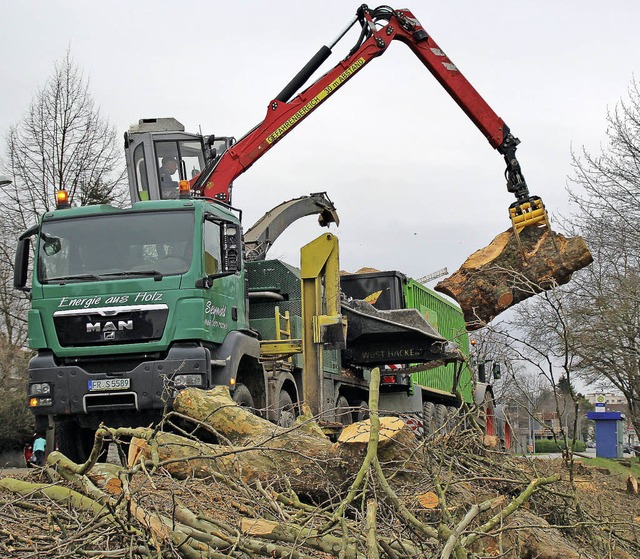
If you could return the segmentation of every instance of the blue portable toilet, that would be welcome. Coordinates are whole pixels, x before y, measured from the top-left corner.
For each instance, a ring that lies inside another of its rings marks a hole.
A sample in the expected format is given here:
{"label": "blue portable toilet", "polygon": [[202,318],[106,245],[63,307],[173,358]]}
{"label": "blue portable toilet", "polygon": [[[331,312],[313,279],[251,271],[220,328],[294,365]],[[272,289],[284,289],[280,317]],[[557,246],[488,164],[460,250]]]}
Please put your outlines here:
{"label": "blue portable toilet", "polygon": [[587,418],[595,422],[596,446],[596,456],[606,458],[623,458],[624,416],[621,412],[587,412]]}

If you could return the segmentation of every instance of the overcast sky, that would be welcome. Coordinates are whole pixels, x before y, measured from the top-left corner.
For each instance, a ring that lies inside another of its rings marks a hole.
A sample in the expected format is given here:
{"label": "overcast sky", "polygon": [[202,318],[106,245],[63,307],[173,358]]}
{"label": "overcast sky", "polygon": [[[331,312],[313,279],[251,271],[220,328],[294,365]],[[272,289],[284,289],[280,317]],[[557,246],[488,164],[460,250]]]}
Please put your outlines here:
{"label": "overcast sky", "polygon": [[[340,213],[341,268],[354,271],[363,266],[400,270],[415,278],[446,266],[453,273],[470,254],[509,226],[507,209],[513,198],[505,189],[503,160],[408,49],[398,42],[362,71],[235,182],[234,205],[243,209],[246,228],[278,202],[313,192],[327,191]],[[91,92],[102,112],[122,132],[142,117],[175,116],[189,131],[241,136],[263,119],[269,102],[321,46],[330,42],[354,15],[359,3],[331,0],[322,2],[280,1],[67,1],[1,0],[2,20],[0,130],[3,134],[21,118],[37,88],[43,84],[69,46],[73,58],[91,79]],[[613,109],[640,68],[640,4],[637,0],[475,1],[426,2],[420,0],[391,6],[411,9],[434,39],[522,142],[517,153],[532,194],[541,195],[552,215],[567,211],[566,189],[571,148],[597,150],[605,137],[607,108]],[[322,233],[314,218],[306,218],[285,234],[270,253],[298,263],[298,247]],[[346,55],[357,37],[352,32],[337,46],[326,70]]]}

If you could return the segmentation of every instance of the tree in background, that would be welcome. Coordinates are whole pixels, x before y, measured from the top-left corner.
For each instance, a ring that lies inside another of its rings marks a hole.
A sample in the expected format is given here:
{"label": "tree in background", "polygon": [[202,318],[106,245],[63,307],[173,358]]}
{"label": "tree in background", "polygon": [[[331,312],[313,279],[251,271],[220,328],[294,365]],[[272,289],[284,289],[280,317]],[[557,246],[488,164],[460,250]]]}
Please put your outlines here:
{"label": "tree in background", "polygon": [[[499,353],[511,362],[511,382],[502,399],[507,402],[507,395],[518,405],[520,410],[532,416],[529,431],[543,427],[544,422],[554,439],[558,440],[562,447],[573,450],[583,426],[583,397],[574,388],[573,383],[578,367],[572,318],[568,304],[572,297],[572,285],[550,289],[514,308],[509,318],[487,328],[495,344],[503,346]],[[538,413],[547,411],[556,421],[545,421],[545,416]],[[573,460],[571,452],[567,457],[568,461]],[[539,386],[542,378],[546,386]]]}
{"label": "tree in background", "polygon": [[34,96],[23,118],[8,131],[0,170],[14,181],[3,189],[3,195],[0,199],[0,342],[0,388],[4,396],[0,399],[0,450],[19,447],[25,437],[33,434],[33,417],[27,407],[26,380],[27,365],[30,353],[25,351],[28,299],[13,289],[13,268],[17,238],[25,230],[36,223],[42,213],[55,207],[55,191],[62,188],[68,191],[73,204],[113,203],[121,204],[127,195],[123,180],[125,175],[120,144],[117,140],[117,130],[101,114],[89,92],[89,82],[68,53],[56,64],[51,75]]}
{"label": "tree in background", "polygon": [[12,263],[15,254],[16,238],[10,225],[4,221],[0,220],[0,334],[6,342],[17,347],[24,345],[27,336],[26,325],[27,300],[13,288],[13,268]]}
{"label": "tree in background", "polygon": [[26,300],[13,290],[11,284],[15,246],[18,235],[35,223],[41,214],[55,207],[55,192],[62,188],[67,190],[73,204],[113,203],[121,204],[125,199],[124,177],[125,173],[116,129],[101,114],[89,92],[89,81],[67,52],[64,58],[55,64],[53,73],[35,95],[21,121],[8,130],[1,170],[12,178],[13,183],[3,189],[3,195],[0,199],[0,211],[3,217],[0,232],[0,282],[0,331],[4,331],[10,343],[19,346],[25,344],[26,332],[24,326],[26,315]]}
{"label": "tree in background", "polygon": [[574,220],[575,231],[584,237],[594,257],[593,264],[576,274],[571,283],[571,297],[566,300],[567,314],[570,318],[577,369],[582,379],[589,384],[613,386],[626,397],[630,418],[637,433],[640,433],[640,88],[634,80],[628,90],[628,99],[622,100],[607,118],[607,142],[596,156],[584,150],[573,158],[574,174],[572,180],[575,186],[569,191],[579,210]]}
{"label": "tree in background", "polygon": [[34,430],[34,418],[27,406],[27,394],[25,374],[31,353],[8,342],[6,336],[0,333],[0,390],[2,394],[0,401],[0,452],[11,450],[20,450],[25,442],[32,438]]}
{"label": "tree in background", "polygon": [[[516,339],[508,339],[503,330],[504,322],[472,332],[473,358],[476,363],[485,363],[486,379],[491,385],[497,403],[503,405],[512,430],[516,452],[525,452],[532,441],[532,430],[541,399],[551,393],[550,383],[537,369],[528,365],[517,349]],[[491,377],[494,362],[500,364],[501,378],[497,380]]]}
{"label": "tree in background", "polygon": [[625,243],[640,247],[640,85],[633,79],[628,90],[628,99],[620,101],[614,110],[608,113],[607,118],[606,143],[597,155],[592,154],[583,148],[581,152],[573,155],[574,176],[570,178],[579,189],[570,189],[570,193],[580,209],[578,226],[585,235],[589,235],[591,227],[606,224],[609,235],[598,235],[598,242],[605,242],[611,246],[617,246],[616,234],[621,233],[625,239]]}
{"label": "tree in background", "polygon": [[125,172],[122,163],[122,155],[115,128],[101,114],[89,92],[89,81],[67,52],[65,58],[55,64],[54,71],[45,84],[36,94],[22,120],[10,129],[6,137],[5,170],[14,179],[13,188],[9,189],[10,196],[2,203],[15,217],[11,220],[23,228],[33,223],[34,217],[55,207],[55,191],[63,188],[68,191],[72,202],[81,205],[96,203],[122,202],[124,195],[122,187]]}

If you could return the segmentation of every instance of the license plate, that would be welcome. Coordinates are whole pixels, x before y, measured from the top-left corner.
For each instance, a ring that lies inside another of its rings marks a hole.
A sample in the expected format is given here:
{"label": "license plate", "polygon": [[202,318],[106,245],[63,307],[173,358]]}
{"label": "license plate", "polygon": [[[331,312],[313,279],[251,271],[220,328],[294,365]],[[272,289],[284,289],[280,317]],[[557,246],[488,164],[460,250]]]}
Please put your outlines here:
{"label": "license plate", "polygon": [[130,378],[118,378],[114,379],[90,380],[88,382],[88,391],[100,391],[123,390],[130,388]]}

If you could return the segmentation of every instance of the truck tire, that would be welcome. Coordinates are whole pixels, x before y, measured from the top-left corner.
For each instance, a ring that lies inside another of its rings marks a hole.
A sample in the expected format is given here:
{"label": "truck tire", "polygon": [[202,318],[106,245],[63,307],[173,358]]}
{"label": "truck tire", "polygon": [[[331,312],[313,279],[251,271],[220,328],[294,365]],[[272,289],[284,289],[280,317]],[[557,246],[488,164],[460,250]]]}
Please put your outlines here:
{"label": "truck tire", "polygon": [[455,406],[446,406],[447,424],[447,429],[446,427],[447,432],[452,432],[455,428],[458,422],[457,414],[459,408]]}
{"label": "truck tire", "polygon": [[293,403],[291,396],[286,390],[281,390],[279,396],[278,410],[279,414],[277,425],[281,427],[288,428],[293,426],[297,415],[296,408]]}
{"label": "truck tire", "polygon": [[[56,449],[71,460],[77,463],[84,463],[88,458],[93,446],[95,431],[90,429],[82,429],[74,420],[65,418],[60,420],[55,421],[54,433]],[[106,457],[106,451],[103,451],[103,455]]]}
{"label": "truck tire", "polygon": [[356,418],[357,422],[368,420],[370,416],[368,403],[364,400],[357,403]]}
{"label": "truck tire", "polygon": [[437,427],[436,408],[434,402],[423,402],[423,428],[424,436],[427,437],[431,436],[436,431]]}
{"label": "truck tire", "polygon": [[353,423],[352,411],[347,400],[344,396],[340,396],[337,401],[336,406],[336,418],[337,422],[343,425],[349,425]]}
{"label": "truck tire", "polygon": [[241,384],[237,384],[232,397],[235,402],[241,407],[254,408],[254,401],[252,396],[249,390],[245,385]]}
{"label": "truck tire", "polygon": [[442,404],[435,404],[436,418],[436,429],[441,431],[441,433],[447,432],[447,407]]}

